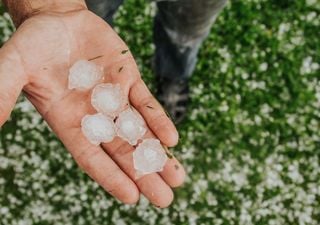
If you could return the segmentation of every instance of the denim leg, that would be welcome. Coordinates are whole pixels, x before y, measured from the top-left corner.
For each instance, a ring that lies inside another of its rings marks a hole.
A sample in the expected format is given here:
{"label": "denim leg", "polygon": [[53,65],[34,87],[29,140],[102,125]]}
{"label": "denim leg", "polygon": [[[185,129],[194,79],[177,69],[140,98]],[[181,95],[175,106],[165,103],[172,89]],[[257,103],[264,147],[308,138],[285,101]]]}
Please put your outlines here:
{"label": "denim leg", "polygon": [[210,29],[218,14],[226,4],[227,0],[178,0],[174,1],[157,1],[158,11],[154,21],[154,39],[156,47],[155,60],[155,68],[157,76],[163,76],[172,79],[180,78],[187,79],[193,73],[197,60],[197,55],[202,42],[206,38],[209,33]]}
{"label": "denim leg", "polygon": [[105,20],[108,24],[112,25],[113,20],[113,16],[114,14],[122,3],[123,3],[123,0],[85,0],[87,4],[89,10],[90,10]]}

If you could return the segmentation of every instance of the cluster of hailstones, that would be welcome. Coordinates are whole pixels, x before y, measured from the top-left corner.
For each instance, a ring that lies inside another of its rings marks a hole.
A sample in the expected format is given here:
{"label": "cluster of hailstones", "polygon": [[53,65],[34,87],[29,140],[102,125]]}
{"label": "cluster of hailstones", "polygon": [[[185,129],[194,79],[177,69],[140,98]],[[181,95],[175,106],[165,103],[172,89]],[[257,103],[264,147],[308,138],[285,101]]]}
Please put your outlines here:
{"label": "cluster of hailstones", "polygon": [[129,144],[134,146],[138,145],[133,153],[133,161],[134,167],[139,175],[143,175],[162,171],[167,160],[167,156],[159,140],[154,138],[142,139],[147,130],[145,122],[140,113],[127,103],[126,99],[123,95],[119,84],[103,83],[103,69],[91,61],[83,60],[79,60],[73,64],[69,71],[69,81],[68,88],[85,91],[93,89],[91,96],[91,103],[98,113],[84,116],[81,122],[81,128],[84,135],[92,144],[97,145],[110,142],[117,136],[128,142]]}

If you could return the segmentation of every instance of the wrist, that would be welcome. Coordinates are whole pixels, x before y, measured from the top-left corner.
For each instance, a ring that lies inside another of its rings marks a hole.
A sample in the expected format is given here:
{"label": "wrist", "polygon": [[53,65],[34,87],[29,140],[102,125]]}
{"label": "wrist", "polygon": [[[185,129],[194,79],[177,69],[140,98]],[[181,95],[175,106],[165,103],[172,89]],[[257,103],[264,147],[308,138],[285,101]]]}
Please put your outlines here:
{"label": "wrist", "polygon": [[20,0],[17,4],[17,0],[3,0],[4,5],[6,6],[9,12],[16,27],[20,26],[25,20],[35,15],[46,12],[66,12],[84,9],[86,9],[86,5],[85,0]]}

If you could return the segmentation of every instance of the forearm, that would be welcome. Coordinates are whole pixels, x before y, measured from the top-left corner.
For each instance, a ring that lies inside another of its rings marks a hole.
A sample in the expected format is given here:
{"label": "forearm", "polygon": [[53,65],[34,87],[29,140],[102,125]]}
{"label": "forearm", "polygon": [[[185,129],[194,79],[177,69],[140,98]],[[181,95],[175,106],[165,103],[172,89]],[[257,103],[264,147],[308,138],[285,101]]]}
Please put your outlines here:
{"label": "forearm", "polygon": [[85,0],[1,0],[7,8],[9,13],[10,14],[15,25],[17,27],[24,21],[33,15],[37,14],[41,12],[49,11],[58,12],[64,12],[86,8]]}

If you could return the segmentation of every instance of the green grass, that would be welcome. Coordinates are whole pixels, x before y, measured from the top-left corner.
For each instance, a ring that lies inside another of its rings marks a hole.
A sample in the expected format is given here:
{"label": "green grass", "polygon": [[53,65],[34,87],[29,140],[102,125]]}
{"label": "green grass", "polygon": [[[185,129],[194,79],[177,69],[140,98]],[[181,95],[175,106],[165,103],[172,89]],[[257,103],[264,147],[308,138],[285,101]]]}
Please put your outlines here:
{"label": "green grass", "polygon": [[[255,0],[239,1],[235,0],[230,3],[217,20],[199,55],[199,62],[191,82],[192,90],[192,102],[188,119],[179,128],[181,138],[179,146],[174,149],[176,156],[181,159],[188,171],[188,178],[185,186],[176,190],[176,200],[170,208],[161,210],[151,206],[143,198],[137,207],[122,205],[114,200],[78,169],[67,152],[24,98],[20,100],[10,119],[0,132],[0,224],[38,224],[238,224],[248,225],[320,224],[320,73],[319,69],[320,55],[320,3],[316,0],[279,0],[259,1]],[[142,0],[128,0],[117,15],[116,28],[134,53],[143,75],[149,86],[153,88],[151,61],[154,50],[152,43],[152,17],[154,7]],[[0,21],[0,38],[5,41],[12,28],[1,16]]]}

